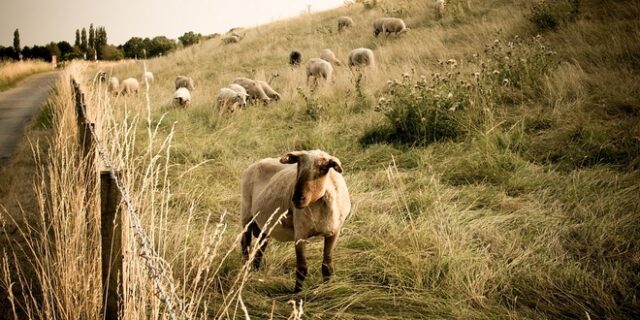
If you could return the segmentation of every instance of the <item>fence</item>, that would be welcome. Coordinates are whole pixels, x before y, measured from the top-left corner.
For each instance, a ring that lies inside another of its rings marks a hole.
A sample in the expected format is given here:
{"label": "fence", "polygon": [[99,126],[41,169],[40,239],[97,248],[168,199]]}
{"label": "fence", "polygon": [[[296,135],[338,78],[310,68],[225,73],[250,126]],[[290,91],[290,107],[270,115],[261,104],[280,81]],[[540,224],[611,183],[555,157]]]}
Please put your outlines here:
{"label": "fence", "polygon": [[[115,168],[111,159],[96,133],[95,124],[87,118],[85,96],[75,79],[70,79],[75,103],[75,108],[81,153],[86,165],[86,172],[81,172],[85,177],[87,192],[84,200],[87,208],[99,207],[100,217],[100,225],[103,307],[103,318],[108,320],[118,319],[118,315],[122,310],[122,304],[117,293],[123,293],[123,285],[127,279],[123,275],[124,253],[123,249],[127,247],[126,238],[122,236],[122,227],[131,228],[140,248],[140,258],[144,259],[145,268],[153,284],[155,295],[164,306],[168,317],[172,319],[188,319],[184,305],[181,300],[176,294],[173,280],[162,260],[155,251],[142,226],[131,197],[121,178],[120,172]],[[91,201],[94,190],[100,190],[99,205]],[[106,169],[97,172],[97,156]]]}

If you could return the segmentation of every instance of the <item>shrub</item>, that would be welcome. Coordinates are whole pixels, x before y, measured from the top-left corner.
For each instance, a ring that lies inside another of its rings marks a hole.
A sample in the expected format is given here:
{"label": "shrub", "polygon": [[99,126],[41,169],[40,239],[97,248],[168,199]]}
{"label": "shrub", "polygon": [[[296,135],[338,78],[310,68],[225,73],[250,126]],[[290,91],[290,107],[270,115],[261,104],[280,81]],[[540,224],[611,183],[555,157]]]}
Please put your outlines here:
{"label": "shrub", "polygon": [[[385,125],[369,130],[361,140],[363,144],[386,142],[423,146],[439,141],[459,139],[472,132],[484,131],[495,126],[492,111],[498,105],[502,106],[521,101],[525,98],[534,98],[540,87],[539,83],[544,76],[556,63],[551,51],[542,43],[542,37],[538,36],[526,41],[517,36],[507,42],[496,40],[486,48],[483,55],[476,54],[468,62],[452,59],[440,62],[441,72],[434,73],[429,81],[422,75],[418,81],[413,81],[413,74],[403,74],[403,80],[389,80],[387,87],[383,92],[376,109],[382,112],[387,120]],[[460,66],[463,62],[478,71],[463,74]]]}

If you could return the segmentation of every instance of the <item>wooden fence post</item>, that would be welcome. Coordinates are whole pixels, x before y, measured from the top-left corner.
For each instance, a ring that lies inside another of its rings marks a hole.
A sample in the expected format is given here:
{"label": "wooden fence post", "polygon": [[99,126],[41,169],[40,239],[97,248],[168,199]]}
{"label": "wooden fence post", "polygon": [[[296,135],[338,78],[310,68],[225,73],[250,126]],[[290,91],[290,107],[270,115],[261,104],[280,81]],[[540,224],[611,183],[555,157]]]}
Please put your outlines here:
{"label": "wooden fence post", "polygon": [[111,175],[110,171],[101,171],[100,176],[101,212],[101,244],[103,299],[103,311],[104,319],[109,320],[117,320],[120,305],[118,299],[118,292],[122,293],[123,275],[122,218],[120,210],[121,195],[115,181]]}

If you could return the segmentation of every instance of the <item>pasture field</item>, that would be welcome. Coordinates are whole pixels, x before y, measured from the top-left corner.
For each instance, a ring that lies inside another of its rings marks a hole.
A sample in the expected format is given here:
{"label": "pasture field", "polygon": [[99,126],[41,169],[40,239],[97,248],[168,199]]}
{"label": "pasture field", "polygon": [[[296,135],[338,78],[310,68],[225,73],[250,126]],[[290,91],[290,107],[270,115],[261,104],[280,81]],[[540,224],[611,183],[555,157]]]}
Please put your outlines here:
{"label": "pasture field", "polygon": [[[159,58],[111,66],[75,65],[67,74],[82,80],[103,144],[122,174],[146,231],[176,280],[175,295],[184,301],[192,318],[331,319],[632,319],[640,317],[640,233],[640,49],[640,7],[636,1],[588,0],[536,2],[512,0],[451,0],[442,17],[437,17],[430,1],[378,0],[240,30],[242,41],[225,45],[218,37]],[[255,160],[308,149],[321,149],[341,159],[353,206],[335,250],[333,281],[323,284],[321,275],[322,241],[314,241],[307,247],[309,274],[301,294],[291,294],[295,277],[295,254],[292,243],[269,242],[263,269],[249,272],[239,250],[240,174]],[[336,66],[333,81],[313,89],[306,85],[305,67],[288,67],[289,51],[302,51],[303,62],[330,47],[344,63],[351,48],[368,47],[376,54],[376,65],[359,71]],[[129,318],[162,318],[166,308],[157,301],[134,242],[129,249],[125,315]],[[239,76],[267,80],[283,99],[267,106],[253,105],[232,114],[218,112],[215,103],[217,92]],[[120,78],[141,77],[146,67],[156,78],[136,96],[111,96],[94,77],[99,68]],[[47,301],[53,313],[69,307],[68,315],[89,315],[97,310],[95,287],[72,276],[66,287],[55,292],[64,297],[83,289],[90,303],[71,312],[82,300]],[[374,38],[371,22],[382,15],[402,17],[411,30],[403,35]],[[174,78],[184,74],[196,80],[191,104],[186,110],[172,105]],[[335,19],[343,14],[352,17],[356,26],[338,34]],[[61,262],[67,253],[92,257],[96,252],[86,248],[50,255]],[[59,270],[41,268],[39,279],[57,278]],[[83,248],[76,238],[65,237],[74,248]],[[76,265],[79,270],[92,271],[91,263]],[[50,172],[62,177],[69,169]],[[40,281],[40,288],[56,281]],[[45,212],[57,207],[42,205]],[[70,94],[59,89],[62,99]]]}

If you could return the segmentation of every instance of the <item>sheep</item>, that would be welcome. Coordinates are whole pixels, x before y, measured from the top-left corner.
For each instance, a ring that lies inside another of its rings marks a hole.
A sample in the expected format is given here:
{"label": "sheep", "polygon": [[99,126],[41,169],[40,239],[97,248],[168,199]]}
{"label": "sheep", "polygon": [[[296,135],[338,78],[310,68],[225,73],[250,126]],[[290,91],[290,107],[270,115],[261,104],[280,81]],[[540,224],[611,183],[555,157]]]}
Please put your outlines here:
{"label": "sheep", "polygon": [[377,37],[383,30],[383,26],[384,22],[388,19],[392,19],[393,18],[384,17],[382,18],[376,19],[373,23],[374,36]]}
{"label": "sheep", "polygon": [[387,37],[390,33],[394,33],[397,35],[409,31],[409,28],[407,28],[403,20],[398,18],[388,18],[383,20],[382,25],[382,31]]}
{"label": "sheep", "polygon": [[338,32],[341,32],[344,28],[348,28],[352,27],[354,23],[352,19],[350,17],[346,16],[340,16],[337,21],[338,23]]}
{"label": "sheep", "polygon": [[137,79],[133,78],[127,78],[121,82],[120,91],[121,89],[120,93],[123,95],[129,95],[134,93],[137,94],[139,90],[139,83]]}
{"label": "sheep", "polygon": [[190,104],[191,99],[191,95],[189,90],[185,87],[181,87],[176,89],[173,96],[173,101],[178,105],[185,107]]}
{"label": "sheep", "polygon": [[302,61],[302,55],[300,52],[296,51],[292,51],[289,56],[289,64],[292,66],[299,66]]}
{"label": "sheep", "polygon": [[280,94],[273,89],[266,81],[258,80],[256,80],[266,94],[269,98],[275,101],[279,101],[280,99]]}
{"label": "sheep", "polygon": [[307,85],[309,85],[309,80],[313,76],[316,86],[319,78],[323,78],[328,81],[331,81],[333,70],[332,65],[328,62],[322,59],[318,58],[312,58],[307,62],[306,69],[307,81]]}
{"label": "sheep", "polygon": [[97,78],[99,82],[104,83],[106,81],[107,77],[107,73],[103,70],[99,70],[96,75],[96,79]]}
{"label": "sheep", "polygon": [[320,58],[333,64],[337,66],[341,66],[342,64],[336,57],[333,51],[329,49],[323,49],[320,53]]}
{"label": "sheep", "polygon": [[[243,257],[248,260],[252,236],[259,237],[257,242],[262,243],[252,262],[255,269],[259,269],[270,236],[279,241],[294,241],[296,256],[296,279],[294,292],[300,292],[307,273],[305,250],[307,239],[316,236],[324,236],[324,250],[322,268],[323,281],[329,281],[333,272],[332,262],[333,250],[344,222],[351,210],[351,202],[346,183],[342,175],[343,169],[339,159],[321,150],[289,152],[280,158],[265,158],[254,163],[245,170],[241,178],[241,220],[243,231],[241,246]],[[277,218],[270,219],[272,214]]]}
{"label": "sheep", "polygon": [[220,111],[224,111],[228,110],[232,111],[232,112],[236,110],[237,106],[244,107],[246,106],[246,97],[248,96],[246,93],[238,92],[230,88],[222,88],[219,93],[217,97],[218,108]]}
{"label": "sheep", "polygon": [[120,85],[119,80],[117,77],[113,76],[109,79],[108,88],[108,90],[111,94],[116,95],[118,94],[119,89]]}
{"label": "sheep", "polygon": [[223,38],[222,41],[226,44],[237,43],[242,39],[237,35],[231,35]]}
{"label": "sheep", "polygon": [[371,66],[375,63],[373,51],[367,48],[358,48],[351,51],[348,57],[348,63],[349,67]]}
{"label": "sheep", "polygon": [[270,101],[270,99],[262,88],[260,84],[254,80],[242,77],[238,77],[232,82],[244,87],[248,95],[249,101],[254,101],[261,100],[266,106]]}
{"label": "sheep", "polygon": [[191,77],[181,76],[177,76],[175,82],[175,89],[178,89],[182,87],[186,88],[189,90],[194,90],[194,82],[192,78]]}
{"label": "sheep", "polygon": [[143,79],[149,84],[154,82],[154,76],[152,72],[148,71],[145,71],[143,75]]}
{"label": "sheep", "polygon": [[445,9],[445,4],[446,6],[445,0],[435,0],[434,8],[435,10],[435,15],[436,19],[440,19],[443,17]]}
{"label": "sheep", "polygon": [[248,95],[246,89],[240,85],[235,83],[233,83],[229,85],[229,88],[239,93],[244,93],[242,94]]}

